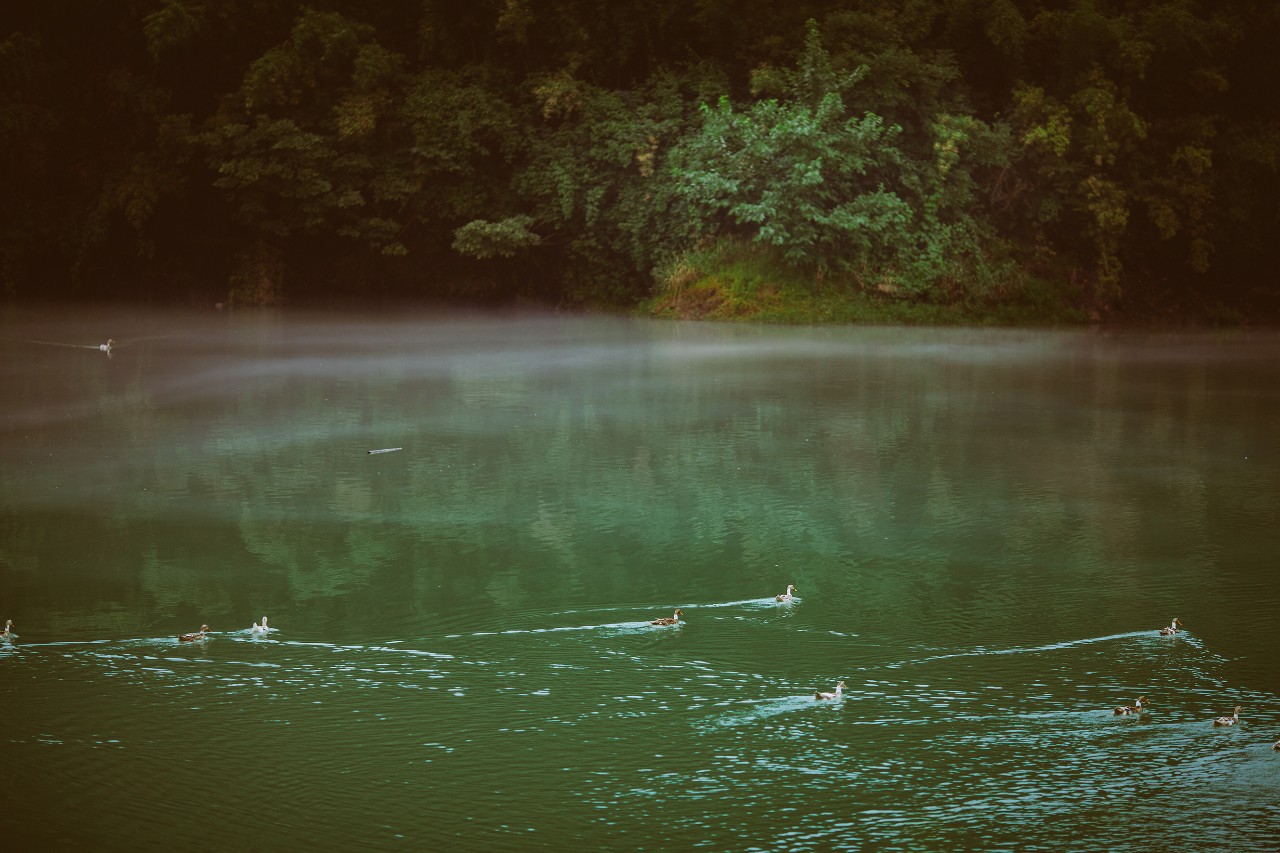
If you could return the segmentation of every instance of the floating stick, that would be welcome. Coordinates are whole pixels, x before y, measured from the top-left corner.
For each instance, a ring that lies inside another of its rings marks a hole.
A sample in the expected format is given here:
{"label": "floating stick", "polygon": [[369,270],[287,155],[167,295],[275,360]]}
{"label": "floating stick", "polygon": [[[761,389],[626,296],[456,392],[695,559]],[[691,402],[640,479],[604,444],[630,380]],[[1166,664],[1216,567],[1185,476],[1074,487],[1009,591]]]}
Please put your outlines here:
{"label": "floating stick", "polygon": [[402,447],[394,447],[390,448],[371,450],[367,451],[369,455],[379,454],[392,452],[399,451],[403,449]]}

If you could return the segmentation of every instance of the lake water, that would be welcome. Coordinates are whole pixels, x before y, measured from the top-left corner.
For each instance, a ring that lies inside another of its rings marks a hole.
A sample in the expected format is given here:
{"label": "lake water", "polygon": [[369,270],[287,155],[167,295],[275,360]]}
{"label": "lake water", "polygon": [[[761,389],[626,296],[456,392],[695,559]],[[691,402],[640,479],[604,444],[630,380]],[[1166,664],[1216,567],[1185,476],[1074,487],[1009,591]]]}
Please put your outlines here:
{"label": "lake water", "polygon": [[[0,833],[33,849],[644,850],[1014,849],[1274,849],[1280,837],[1280,608],[1280,334],[1248,331],[1185,333],[864,328],[783,329],[597,318],[323,314],[195,314],[7,309],[0,331],[0,616],[19,636],[0,645]],[[213,629],[203,643],[176,639],[205,622]],[[1145,694],[1150,714],[1113,715]],[[1188,630],[1172,638],[1156,634],[1177,615]],[[841,702],[813,699],[846,679]],[[263,638],[248,629],[265,614],[275,630]],[[1242,704],[1240,725],[1212,726]],[[682,608],[678,627],[648,625]],[[799,588],[795,602],[773,600],[790,583]]]}

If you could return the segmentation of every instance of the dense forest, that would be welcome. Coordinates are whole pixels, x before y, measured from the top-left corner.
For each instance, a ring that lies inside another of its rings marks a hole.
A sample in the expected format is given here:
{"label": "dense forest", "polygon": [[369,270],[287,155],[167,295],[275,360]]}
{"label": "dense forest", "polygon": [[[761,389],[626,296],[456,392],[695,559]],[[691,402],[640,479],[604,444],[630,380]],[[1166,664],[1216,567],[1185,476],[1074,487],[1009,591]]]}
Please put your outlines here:
{"label": "dense forest", "polygon": [[1063,304],[1087,317],[1185,312],[1248,319],[1280,315],[1280,280],[1265,273],[1280,220],[1280,5],[1269,0],[431,0],[18,0],[0,14],[0,293],[11,299],[167,299],[254,304],[350,297],[529,301],[592,306],[661,306],[743,259],[801,288],[916,305]]}

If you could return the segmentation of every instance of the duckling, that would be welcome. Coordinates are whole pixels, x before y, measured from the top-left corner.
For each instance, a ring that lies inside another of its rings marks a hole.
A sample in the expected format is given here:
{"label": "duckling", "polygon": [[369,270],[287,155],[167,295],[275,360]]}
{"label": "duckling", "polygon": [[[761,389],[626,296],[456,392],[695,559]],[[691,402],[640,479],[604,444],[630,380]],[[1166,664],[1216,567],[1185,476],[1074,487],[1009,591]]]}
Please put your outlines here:
{"label": "duckling", "polygon": [[7,619],[5,625],[3,632],[0,632],[0,640],[8,641],[17,638],[17,634],[12,632],[11,630],[13,623],[11,619]]}
{"label": "duckling", "polygon": [[774,598],[778,602],[789,602],[794,600],[794,593],[796,590],[794,585],[788,584],[786,591],[782,594],[778,595]]}
{"label": "duckling", "polygon": [[1181,623],[1179,618],[1174,617],[1170,626],[1158,629],[1161,636],[1173,636],[1178,633],[1182,623]]}
{"label": "duckling", "polygon": [[1213,726],[1233,726],[1239,722],[1239,712],[1242,710],[1242,706],[1236,706],[1233,713],[1230,717],[1222,717],[1216,718],[1213,722]]}
{"label": "duckling", "polygon": [[252,625],[250,633],[266,635],[271,630],[268,626],[268,621],[266,616],[264,615],[260,624],[256,623]]}
{"label": "duckling", "polygon": [[650,622],[651,625],[658,626],[670,626],[677,625],[682,614],[682,609],[676,608],[672,617],[666,617],[657,619]]}
{"label": "duckling", "polygon": [[204,623],[199,631],[181,635],[178,637],[179,641],[186,642],[191,642],[202,641],[206,639],[206,634],[210,629],[208,625]]}
{"label": "duckling", "polygon": [[1119,706],[1114,709],[1114,715],[1139,715],[1144,712],[1144,704],[1146,701],[1146,697],[1138,697],[1133,706]]}
{"label": "duckling", "polygon": [[814,696],[815,700],[838,700],[842,699],[843,690],[846,685],[846,681],[842,680],[836,684],[834,692],[815,692]]}

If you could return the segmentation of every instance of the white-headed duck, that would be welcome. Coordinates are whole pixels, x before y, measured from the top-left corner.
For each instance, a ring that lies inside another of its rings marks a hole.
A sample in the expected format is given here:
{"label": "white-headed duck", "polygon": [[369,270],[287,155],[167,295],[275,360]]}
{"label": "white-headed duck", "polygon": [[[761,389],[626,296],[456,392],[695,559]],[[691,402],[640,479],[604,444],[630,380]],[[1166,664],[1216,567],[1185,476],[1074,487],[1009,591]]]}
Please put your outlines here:
{"label": "white-headed duck", "polygon": [[794,600],[794,594],[796,590],[795,585],[788,584],[786,591],[782,594],[776,596],[775,599],[778,602],[789,602]]}
{"label": "white-headed duck", "polygon": [[657,619],[650,622],[651,625],[658,626],[668,626],[677,625],[682,614],[682,609],[676,608],[672,617],[666,617]]}
{"label": "white-headed duck", "polygon": [[251,633],[265,635],[271,630],[268,626],[268,621],[266,616],[264,615],[260,624],[256,623],[251,626]]}
{"label": "white-headed duck", "polygon": [[1159,629],[1160,636],[1173,636],[1177,634],[1182,624],[1179,618],[1174,617],[1170,626]]}
{"label": "white-headed duck", "polygon": [[186,642],[191,642],[202,641],[206,639],[207,632],[210,630],[209,626],[206,624],[201,626],[199,631],[181,635],[178,637],[179,641]]}
{"label": "white-headed duck", "polygon": [[1123,716],[1128,715],[1139,715],[1144,712],[1144,704],[1146,701],[1146,697],[1138,697],[1133,706],[1119,706],[1114,709],[1114,714]]}
{"label": "white-headed duck", "polygon": [[843,690],[846,685],[846,681],[842,680],[837,683],[834,692],[815,692],[814,696],[815,700],[838,700],[842,699]]}
{"label": "white-headed duck", "polygon": [[1236,706],[1232,715],[1228,717],[1222,717],[1216,718],[1213,722],[1213,726],[1233,726],[1239,722],[1239,714],[1242,709],[1242,706]]}

